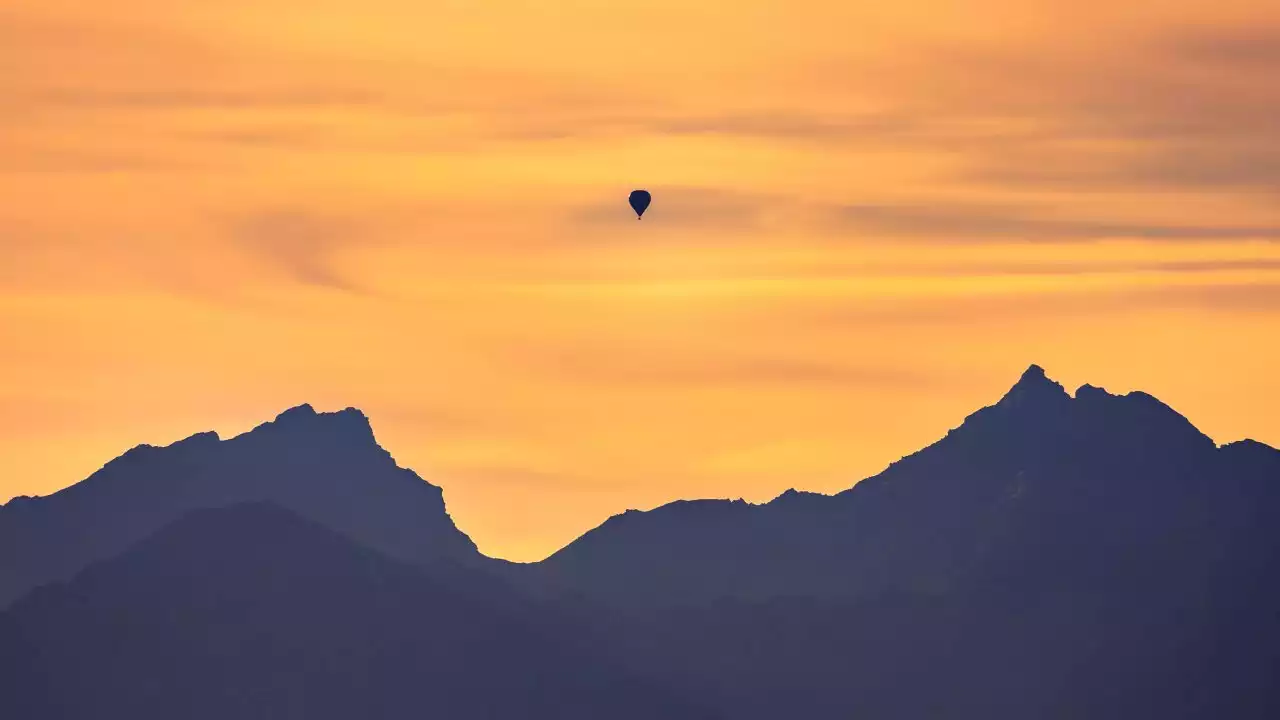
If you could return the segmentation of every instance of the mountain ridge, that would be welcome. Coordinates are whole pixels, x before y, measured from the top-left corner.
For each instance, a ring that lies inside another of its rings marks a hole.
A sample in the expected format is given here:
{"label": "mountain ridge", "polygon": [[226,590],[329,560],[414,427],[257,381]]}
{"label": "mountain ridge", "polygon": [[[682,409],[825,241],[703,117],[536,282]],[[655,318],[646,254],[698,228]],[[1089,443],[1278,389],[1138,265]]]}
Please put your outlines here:
{"label": "mountain ridge", "polygon": [[470,564],[499,563],[480,554],[473,541],[452,522],[441,489],[400,465],[377,442],[367,416],[353,408],[318,414],[310,404],[301,404],[248,431],[224,440],[211,431],[196,433],[167,446],[137,445],[109,462],[82,481],[44,497],[13,499],[0,508],[0,565],[11,569],[0,577],[0,608],[41,583],[67,578],[91,562],[117,554],[186,511],[256,500],[272,500],[402,559],[426,564],[442,561]]}
{"label": "mountain ridge", "polygon": [[[1081,385],[1074,394],[1068,393],[1063,385],[1048,378],[1045,370],[1039,364],[1032,364],[1012,387],[997,402],[974,411],[964,418],[966,422],[991,408],[1017,406],[1023,396],[1017,392],[1028,390],[1042,396],[1060,395],[1072,401],[1078,400],[1081,394],[1090,399],[1104,398],[1135,399],[1157,405],[1191,426],[1197,434],[1201,434],[1187,418],[1159,399],[1143,391],[1131,391],[1122,395],[1113,394],[1100,387],[1087,383]],[[837,497],[851,491],[859,484],[877,476],[937,443],[931,444],[891,462],[881,472],[858,481],[846,489],[829,492],[788,488],[768,500],[756,502],[731,497],[678,499],[647,510],[629,508],[607,518],[604,522],[621,517],[654,512],[669,506],[682,506],[687,503],[717,503],[758,507],[780,502]],[[1241,445],[1275,453],[1280,459],[1280,450],[1255,439],[1245,438],[1214,445],[1219,448]],[[950,429],[942,439],[964,426]]]}
{"label": "mountain ridge", "polygon": [[[1063,518],[1107,517],[1106,542],[1127,543],[1126,512],[1141,517],[1146,506],[1159,511],[1149,532],[1170,534],[1178,523],[1206,522],[1196,503],[1227,515],[1247,512],[1205,480],[1234,474],[1249,478],[1238,492],[1272,501],[1271,494],[1280,491],[1280,475],[1269,472],[1280,452],[1256,441],[1219,446],[1173,409],[1143,391],[1116,395],[1086,384],[1073,396],[1033,364],[998,402],[975,411],[939,440],[888,465],[883,471],[830,496],[790,490],[760,505],[728,500],[671,503],[649,510],[615,515],[544,560],[531,573],[548,586],[564,586],[613,602],[705,602],[719,597],[768,598],[785,584],[797,593],[854,597],[912,587],[942,587],[976,573],[997,574],[989,547],[1011,548],[1007,533],[1031,535],[1065,553],[1061,562],[1084,574],[1088,562],[1071,558],[1073,542],[1102,553],[1102,537],[1086,538]],[[1036,524],[1055,527],[1061,538],[1042,538]],[[1026,564],[1010,555],[999,562]]]}

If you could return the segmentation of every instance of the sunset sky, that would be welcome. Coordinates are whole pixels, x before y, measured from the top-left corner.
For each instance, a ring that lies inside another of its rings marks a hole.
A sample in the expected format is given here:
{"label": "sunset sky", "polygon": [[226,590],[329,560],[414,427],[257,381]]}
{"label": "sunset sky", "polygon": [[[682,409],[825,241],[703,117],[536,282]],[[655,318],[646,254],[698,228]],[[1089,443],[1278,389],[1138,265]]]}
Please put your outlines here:
{"label": "sunset sky", "polygon": [[[767,500],[788,488],[838,491],[944,434],[970,412],[997,399],[1033,361],[1072,390],[1085,381],[1118,393],[1140,388],[1166,401],[1221,443],[1246,437],[1280,444],[1280,0],[1186,0],[1138,3],[1091,0],[483,0],[0,0],[0,497],[48,493],[79,480],[136,443],[166,444],[203,429],[234,436],[304,401],[323,411],[359,406],[396,460],[443,489],[452,516],[489,555],[537,560],[614,513],[696,496]],[[655,202],[639,223],[625,202],[633,187],[649,188]]]}

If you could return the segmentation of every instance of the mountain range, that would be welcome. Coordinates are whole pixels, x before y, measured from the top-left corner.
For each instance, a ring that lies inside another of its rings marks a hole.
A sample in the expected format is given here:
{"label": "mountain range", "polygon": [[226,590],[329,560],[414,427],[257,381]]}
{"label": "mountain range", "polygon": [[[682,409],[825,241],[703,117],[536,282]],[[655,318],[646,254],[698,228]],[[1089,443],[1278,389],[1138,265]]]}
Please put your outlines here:
{"label": "mountain range", "polygon": [[1218,445],[1171,408],[1143,392],[1115,395],[1085,384],[1072,395],[1033,364],[1001,400],[972,414],[939,441],[833,496],[790,491],[765,504],[699,499],[617,515],[540,563],[516,564],[485,558],[447,516],[440,490],[393,462],[358,410],[319,414],[304,404],[232,440],[204,432],[163,449],[140,445],[79,484],[47,497],[14,499],[0,510],[0,681],[0,715],[32,718],[161,717],[738,718],[1280,718],[1280,529],[1280,451],[1252,440]]}

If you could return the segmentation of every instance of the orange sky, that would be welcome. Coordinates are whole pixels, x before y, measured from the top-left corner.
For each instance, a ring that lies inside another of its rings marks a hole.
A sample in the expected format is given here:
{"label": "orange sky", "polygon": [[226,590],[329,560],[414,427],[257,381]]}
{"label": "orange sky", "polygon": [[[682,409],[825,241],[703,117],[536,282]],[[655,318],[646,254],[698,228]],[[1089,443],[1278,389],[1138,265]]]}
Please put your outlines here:
{"label": "orange sky", "polygon": [[[788,487],[839,490],[941,436],[969,412],[996,399],[1032,361],[1072,389],[1085,382],[1160,396],[1220,442],[1248,436],[1280,446],[1280,1],[1234,0],[1123,3],[1088,0],[864,2],[801,0],[222,0],[218,3],[165,0],[0,0],[0,500],[72,484],[135,443],[164,444],[205,428],[233,435],[304,401],[324,410],[360,406],[397,460],[444,488],[451,514],[488,554],[536,560],[615,512],[690,497],[770,498]],[[655,204],[639,224],[624,203],[632,187],[650,188]]]}

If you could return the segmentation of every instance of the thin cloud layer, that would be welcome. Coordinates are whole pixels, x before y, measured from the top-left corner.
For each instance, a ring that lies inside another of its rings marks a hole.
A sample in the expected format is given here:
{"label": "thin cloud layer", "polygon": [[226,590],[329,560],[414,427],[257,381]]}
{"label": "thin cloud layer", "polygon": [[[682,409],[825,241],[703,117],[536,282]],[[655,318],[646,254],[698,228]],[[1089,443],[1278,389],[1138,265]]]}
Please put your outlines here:
{"label": "thin cloud layer", "polygon": [[246,251],[262,258],[299,282],[342,291],[361,293],[367,292],[343,275],[335,252],[353,246],[373,246],[380,240],[376,226],[341,217],[288,209],[277,209],[257,212],[229,221],[228,231]]}
{"label": "thin cloud layer", "polygon": [[1132,238],[1154,240],[1280,240],[1280,226],[1202,225],[1173,225],[1129,223],[1038,217],[1023,209],[950,204],[940,201],[932,204],[888,206],[848,206],[837,210],[836,220],[851,230],[896,237],[920,238],[944,242],[953,241],[1013,240],[1033,242],[1051,242]]}
{"label": "thin cloud layer", "polygon": [[1275,191],[1279,179],[1276,148],[1280,146],[1280,88],[1268,79],[1280,75],[1280,57],[1271,48],[1280,42],[1280,27],[1156,30],[1125,48],[1109,47],[1097,53],[1053,59],[1024,55],[990,53],[940,66],[935,82],[977,88],[972,105],[948,95],[948,106],[933,108],[958,124],[965,118],[992,118],[1044,129],[1037,139],[1015,136],[1011,143],[996,135],[963,150],[969,178],[1012,186],[1032,182],[1080,190],[1175,189],[1204,192]]}

